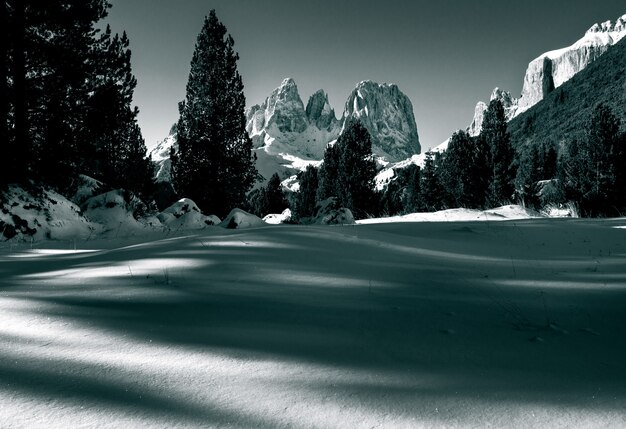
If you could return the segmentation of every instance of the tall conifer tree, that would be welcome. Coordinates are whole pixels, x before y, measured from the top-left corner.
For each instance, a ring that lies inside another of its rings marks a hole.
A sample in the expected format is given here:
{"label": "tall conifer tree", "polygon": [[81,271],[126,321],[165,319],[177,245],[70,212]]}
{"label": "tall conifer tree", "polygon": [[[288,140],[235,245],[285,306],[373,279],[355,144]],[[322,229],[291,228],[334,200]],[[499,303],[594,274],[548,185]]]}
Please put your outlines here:
{"label": "tall conifer tree", "polygon": [[234,41],[213,11],[205,18],[203,27],[197,39],[187,86],[186,99],[179,105],[180,117],[177,125],[179,150],[172,161],[173,184],[179,194],[192,198],[204,210],[223,216],[231,209],[244,203],[246,194],[258,176],[251,153],[252,143],[245,129],[245,102],[242,79],[237,70],[238,55],[234,50]]}
{"label": "tall conifer tree", "polygon": [[484,140],[489,149],[489,154],[490,176],[487,198],[487,204],[491,206],[497,206],[510,201],[514,191],[514,185],[515,171],[513,163],[515,153],[510,141],[510,136],[507,130],[507,123],[503,106],[500,100],[496,100],[491,101],[485,113],[480,138]]}

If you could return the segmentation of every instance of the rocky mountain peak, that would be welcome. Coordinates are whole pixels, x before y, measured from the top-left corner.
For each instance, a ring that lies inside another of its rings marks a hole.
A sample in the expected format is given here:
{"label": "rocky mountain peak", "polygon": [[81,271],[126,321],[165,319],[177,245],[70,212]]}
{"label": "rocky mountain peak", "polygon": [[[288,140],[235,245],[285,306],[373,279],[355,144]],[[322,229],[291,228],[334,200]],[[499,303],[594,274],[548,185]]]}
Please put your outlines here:
{"label": "rocky mountain peak", "polygon": [[396,84],[379,84],[369,80],[359,82],[346,101],[343,117],[344,121],[350,117],[359,119],[372,135],[373,152],[378,156],[383,157],[388,161],[395,162],[420,153],[421,149],[412,104],[406,95],[400,91]]}
{"label": "rocky mountain peak", "polygon": [[608,20],[602,23],[597,23],[590,27],[586,34],[595,33],[611,33],[615,32],[618,33],[626,31],[626,14],[625,14],[618,18],[617,18],[615,22]]}
{"label": "rocky mountain peak", "polygon": [[[613,45],[620,41],[626,34],[626,14],[618,18],[613,22],[609,20],[602,23],[597,23],[590,27],[584,36],[568,47],[547,52],[542,54],[529,63],[524,78],[521,97],[517,99],[513,97],[507,92],[497,88],[492,92],[491,99],[501,99],[508,121],[535,105],[553,91],[602,55]],[[479,134],[482,126],[483,116],[487,106],[482,101],[476,105],[473,121],[468,128],[468,132],[474,136]]]}
{"label": "rocky mountain peak", "polygon": [[334,109],[330,105],[328,98],[328,96],[324,90],[321,89],[317,91],[309,98],[305,111],[310,124],[314,124],[318,129],[328,129],[334,126],[337,122]]}
{"label": "rocky mountain peak", "polygon": [[292,78],[287,78],[282,81],[280,86],[273,91],[263,104],[254,106],[247,111],[247,130],[249,134],[254,135],[260,134],[265,129],[274,126],[282,133],[289,132],[302,132],[308,127],[304,106],[299,94],[297,86],[295,82]]}

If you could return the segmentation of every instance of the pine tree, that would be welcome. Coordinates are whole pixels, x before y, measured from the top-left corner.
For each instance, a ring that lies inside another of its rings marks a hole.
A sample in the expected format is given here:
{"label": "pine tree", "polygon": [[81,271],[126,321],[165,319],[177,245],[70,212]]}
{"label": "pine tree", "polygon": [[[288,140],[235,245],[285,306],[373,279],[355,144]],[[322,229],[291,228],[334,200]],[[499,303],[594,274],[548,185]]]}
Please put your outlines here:
{"label": "pine tree", "polygon": [[282,213],[289,205],[286,199],[285,194],[282,188],[281,180],[277,173],[274,173],[270,179],[265,189],[266,190],[267,208],[267,214],[274,213]]}
{"label": "pine tree", "polygon": [[137,83],[131,69],[131,52],[129,48],[129,40],[125,32],[121,36],[112,34],[108,25],[92,51],[92,62],[95,73],[95,78],[92,84],[92,94],[87,103],[86,129],[84,140],[90,143],[82,152],[90,156],[84,156],[82,168],[95,177],[115,187],[122,187],[136,193],[146,195],[150,192],[152,171],[150,162],[147,158],[145,143],[137,122],[138,109],[131,107],[133,93]]}
{"label": "pine tree", "polygon": [[492,207],[504,204],[510,200],[514,192],[514,185],[515,171],[513,163],[515,153],[510,141],[510,136],[507,130],[507,123],[503,107],[501,101],[496,99],[491,101],[485,113],[480,138],[484,139],[490,150],[490,156],[489,160],[490,172],[489,185],[487,199],[487,204]]}
{"label": "pine tree", "polygon": [[409,213],[413,213],[422,210],[423,206],[421,199],[421,170],[419,166],[415,165],[411,165],[406,168],[406,172],[404,173],[407,177],[406,183],[407,183],[403,193],[404,198],[403,199],[404,212]]}
{"label": "pine tree", "polygon": [[478,208],[483,206],[485,198],[486,184],[485,180],[487,162],[487,152],[482,139],[470,137],[466,131],[458,131],[452,135],[438,171],[438,177],[444,190],[444,202],[447,207],[455,207]]}
{"label": "pine tree", "polygon": [[201,209],[223,216],[231,209],[244,203],[246,194],[258,176],[251,153],[252,143],[245,129],[245,102],[242,79],[237,70],[236,62],[239,58],[233,49],[234,41],[212,9],[205,21],[197,40],[192,60],[185,101],[179,105],[180,117],[177,125],[179,150],[172,163],[173,183],[178,193],[194,199]]}
{"label": "pine tree", "polygon": [[339,173],[338,188],[338,196],[343,206],[352,210],[356,217],[363,217],[367,214],[373,214],[377,205],[374,189],[374,179],[376,175],[376,165],[372,155],[371,146],[371,137],[368,130],[358,120],[352,120],[347,123],[343,132],[337,140],[337,147],[339,151],[339,158],[338,169]]}
{"label": "pine tree", "polygon": [[582,216],[597,216],[620,215],[626,205],[624,194],[624,165],[626,148],[624,144],[624,138],[620,131],[620,119],[614,115],[609,107],[600,103],[594,110],[587,126],[583,140],[575,140],[570,143],[561,159],[560,178],[564,188],[566,197],[578,203]]}
{"label": "pine tree", "polygon": [[339,195],[338,189],[339,177],[339,149],[336,141],[335,144],[326,148],[324,155],[323,162],[320,168],[319,175],[319,187],[317,193],[317,200],[320,201],[324,200],[330,197],[338,197]]}
{"label": "pine tree", "polygon": [[[0,72],[0,100],[1,106],[0,117],[3,118],[0,128],[0,149],[4,159],[9,165],[15,163],[11,151],[12,148],[10,144],[8,117],[10,109],[10,102],[9,83],[8,79],[9,75],[9,50],[8,46],[11,32],[8,26],[8,17],[7,2],[3,1],[0,5],[0,54],[3,60]],[[8,169],[8,165],[4,168],[0,169],[0,189],[7,183],[10,176]]]}
{"label": "pine tree", "polygon": [[442,187],[439,181],[435,160],[432,152],[427,152],[425,158],[424,166],[421,171],[420,184],[420,200],[424,210],[431,212],[438,210],[442,207],[442,203],[441,199],[442,195]]}
{"label": "pine tree", "polygon": [[296,197],[294,211],[294,218],[299,219],[315,216],[316,197],[319,184],[318,177],[318,169],[310,165],[306,169],[306,170],[298,174],[298,178],[300,185],[299,191],[296,193]]}

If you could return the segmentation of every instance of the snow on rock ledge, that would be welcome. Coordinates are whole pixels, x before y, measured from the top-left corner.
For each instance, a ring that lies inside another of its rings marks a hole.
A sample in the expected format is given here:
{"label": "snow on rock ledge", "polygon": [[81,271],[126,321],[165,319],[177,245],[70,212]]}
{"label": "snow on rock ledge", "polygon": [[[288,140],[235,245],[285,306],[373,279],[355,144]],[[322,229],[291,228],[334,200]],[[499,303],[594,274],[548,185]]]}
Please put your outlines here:
{"label": "snow on rock ledge", "polygon": [[224,228],[231,229],[239,229],[263,226],[267,224],[257,216],[244,211],[237,208],[233,209],[219,225]]}
{"label": "snow on rock ledge", "polygon": [[282,224],[290,221],[292,216],[291,210],[288,208],[281,213],[279,214],[270,214],[266,215],[263,219],[264,222],[268,224]]}
{"label": "snow on rock ledge", "polygon": [[323,225],[354,224],[356,223],[353,215],[349,208],[341,207],[336,198],[332,197],[318,203],[316,207],[316,215],[313,223]]}
{"label": "snow on rock ledge", "polygon": [[157,215],[158,220],[166,227],[171,230],[188,229],[201,229],[218,224],[222,221],[216,215],[207,216],[203,214],[193,200],[187,198],[183,198],[173,204]]}
{"label": "snow on rock ledge", "polygon": [[39,241],[45,239],[65,240],[70,239],[86,239],[99,230],[99,226],[89,221],[82,216],[81,209],[75,204],[56,192],[48,189],[39,189],[35,192],[29,192],[18,186],[10,185],[7,191],[0,195],[0,240],[30,240]]}

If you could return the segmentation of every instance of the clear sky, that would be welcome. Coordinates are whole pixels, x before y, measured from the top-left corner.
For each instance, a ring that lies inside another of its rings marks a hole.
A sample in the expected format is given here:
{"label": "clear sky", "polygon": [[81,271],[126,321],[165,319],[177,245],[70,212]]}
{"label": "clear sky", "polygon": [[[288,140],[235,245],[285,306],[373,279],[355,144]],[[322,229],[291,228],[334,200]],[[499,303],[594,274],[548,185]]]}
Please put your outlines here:
{"label": "clear sky", "polygon": [[388,0],[110,0],[113,5],[107,20],[115,31],[127,30],[131,43],[133,69],[138,81],[134,102],[140,109],[139,122],[149,148],[165,137],[178,116],[178,102],[183,99],[194,45],[205,15],[213,8],[235,40],[235,48],[240,53],[239,69],[244,81],[247,105],[260,104],[285,77],[294,77],[304,104],[312,93],[321,88],[328,92],[330,101],[339,117],[349,93],[359,81],[369,79],[379,82],[395,83],[412,101],[423,150],[438,145],[457,129],[466,127],[472,120],[474,106],[478,100],[487,101],[495,85],[519,96],[526,67],[529,61],[546,51],[566,46],[576,41],[593,23],[616,19],[626,12],[626,3],[622,0],[453,0],[410,1]]}

